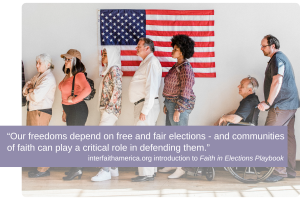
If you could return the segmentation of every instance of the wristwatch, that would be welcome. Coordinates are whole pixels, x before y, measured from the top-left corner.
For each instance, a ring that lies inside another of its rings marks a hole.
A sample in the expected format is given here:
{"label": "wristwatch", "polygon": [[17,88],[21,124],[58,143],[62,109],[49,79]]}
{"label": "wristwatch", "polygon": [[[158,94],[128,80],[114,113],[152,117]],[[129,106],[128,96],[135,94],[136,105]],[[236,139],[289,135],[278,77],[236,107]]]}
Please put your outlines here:
{"label": "wristwatch", "polygon": [[265,102],[270,108],[271,106],[268,101]]}

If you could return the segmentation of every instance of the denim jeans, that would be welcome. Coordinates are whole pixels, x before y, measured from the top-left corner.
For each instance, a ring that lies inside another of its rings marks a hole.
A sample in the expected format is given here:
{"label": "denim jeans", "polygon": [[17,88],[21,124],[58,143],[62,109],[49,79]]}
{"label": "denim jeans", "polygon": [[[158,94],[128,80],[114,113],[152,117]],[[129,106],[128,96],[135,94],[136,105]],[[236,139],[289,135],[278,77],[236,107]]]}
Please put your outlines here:
{"label": "denim jeans", "polygon": [[174,122],[173,117],[175,110],[174,111],[176,103],[172,102],[167,99],[165,99],[164,103],[167,109],[166,118],[166,126],[188,126],[189,114],[190,114],[192,110],[186,110],[182,113],[180,113],[179,122]]}

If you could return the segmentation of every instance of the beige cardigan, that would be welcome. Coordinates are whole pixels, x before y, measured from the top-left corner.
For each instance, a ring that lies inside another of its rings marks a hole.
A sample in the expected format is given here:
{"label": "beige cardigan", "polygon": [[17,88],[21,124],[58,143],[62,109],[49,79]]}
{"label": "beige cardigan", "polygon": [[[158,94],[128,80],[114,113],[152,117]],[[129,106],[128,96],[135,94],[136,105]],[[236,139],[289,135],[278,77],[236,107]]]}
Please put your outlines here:
{"label": "beige cardigan", "polygon": [[[27,101],[29,101],[29,111],[45,109],[53,108],[52,107],[54,101],[54,97],[56,88],[56,83],[55,78],[51,71],[51,69],[49,69],[40,75],[40,73],[34,76],[31,80],[26,83],[23,89],[23,95],[26,96]],[[32,83],[34,91],[25,95],[25,92],[28,88],[28,84]]]}

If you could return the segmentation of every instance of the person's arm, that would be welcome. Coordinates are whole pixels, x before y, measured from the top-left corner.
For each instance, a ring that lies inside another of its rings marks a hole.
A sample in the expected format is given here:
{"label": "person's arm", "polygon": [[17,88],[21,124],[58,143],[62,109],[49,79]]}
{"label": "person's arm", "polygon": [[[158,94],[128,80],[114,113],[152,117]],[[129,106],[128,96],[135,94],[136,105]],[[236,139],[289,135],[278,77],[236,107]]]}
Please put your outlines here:
{"label": "person's arm", "polygon": [[274,76],[273,77],[271,87],[270,89],[270,93],[267,101],[268,101],[270,105],[272,105],[280,90],[282,85],[283,77],[283,76],[279,74]]}
{"label": "person's arm", "polygon": [[235,114],[231,114],[229,115],[225,115],[220,118],[219,122],[219,126],[223,124],[224,123],[230,122],[231,123],[239,123],[243,118]]}
{"label": "person's arm", "polygon": [[108,110],[108,113],[112,113],[114,107],[121,106],[122,87],[122,79],[120,71],[121,70],[117,67],[113,67],[110,71],[110,76],[111,74],[113,84],[114,84],[113,88],[113,92],[110,100],[107,106],[106,105],[106,110]]}
{"label": "person's arm", "polygon": [[85,73],[79,73],[77,74],[76,75],[75,81],[82,89],[83,87],[83,89],[80,94],[75,97],[72,99],[72,103],[76,104],[77,103],[81,101],[91,93],[91,88],[84,74]]}
{"label": "person's arm", "polygon": [[181,113],[185,111],[189,102],[192,91],[192,88],[194,84],[194,73],[192,69],[188,66],[182,66],[179,77],[180,81],[180,83],[181,89],[180,87],[181,92],[179,97],[175,106],[175,112],[177,111]]}
{"label": "person's arm", "polygon": [[234,113],[230,112],[232,114],[227,114],[222,116],[219,121],[219,125],[227,124],[228,122],[233,123],[238,123],[242,121],[243,119],[246,120],[251,113],[251,112],[253,109],[257,104],[252,101],[248,99],[243,99],[240,103],[239,107],[238,107]]}
{"label": "person's arm", "polygon": [[35,78],[35,77],[38,75],[34,76],[31,80],[26,82],[23,88],[22,92],[24,96],[27,96],[28,92],[29,94],[28,90],[32,88],[33,88],[33,87],[32,83]]}
{"label": "person's arm", "polygon": [[66,122],[66,117],[67,117],[65,112],[64,111],[63,109],[62,121],[65,122]]}
{"label": "person's arm", "polygon": [[146,79],[146,84],[145,89],[146,95],[143,108],[142,109],[141,114],[146,115],[144,116],[140,115],[143,117],[144,117],[149,114],[149,112],[152,108],[154,104],[154,101],[157,96],[155,96],[157,92],[157,87],[158,89],[160,85],[158,85],[159,78],[163,75],[162,74],[158,72],[161,72],[161,70],[159,70],[159,64],[155,62],[150,62],[149,65],[150,65],[147,70],[146,73],[147,78]]}
{"label": "person's arm", "polygon": [[[217,120],[214,124],[214,126],[219,126],[220,121],[221,119],[225,114]],[[236,108],[235,110],[233,110],[226,114],[226,115],[230,115],[235,113],[237,110]]]}
{"label": "person's arm", "polygon": [[38,102],[42,101],[50,90],[51,89],[54,87],[56,87],[55,79],[52,77],[44,77],[44,81],[43,79],[42,82],[33,89],[31,90],[33,91],[27,94],[26,99],[29,101]]}
{"label": "person's arm", "polygon": [[[275,99],[279,93],[282,85],[284,75],[285,67],[284,63],[280,60],[278,59],[277,58],[276,63],[277,68],[275,68],[275,72],[272,72],[275,74],[272,79],[272,84],[271,84],[269,96],[267,100],[270,105],[272,105],[273,104]],[[258,108],[259,110],[264,111],[270,108],[270,106],[264,101],[262,101],[258,106]]]}

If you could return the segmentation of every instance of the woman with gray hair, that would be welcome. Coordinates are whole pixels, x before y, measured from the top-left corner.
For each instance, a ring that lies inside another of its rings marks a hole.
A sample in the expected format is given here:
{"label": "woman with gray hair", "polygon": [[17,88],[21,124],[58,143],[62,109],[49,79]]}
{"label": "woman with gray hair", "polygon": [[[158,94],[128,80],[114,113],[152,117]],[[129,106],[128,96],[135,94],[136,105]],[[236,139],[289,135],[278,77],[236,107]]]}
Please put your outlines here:
{"label": "woman with gray hair", "polygon": [[[48,126],[49,123],[52,116],[52,108],[56,87],[56,81],[54,75],[52,74],[52,70],[54,67],[52,63],[52,60],[49,54],[44,53],[36,57],[36,67],[38,72],[31,80],[27,82],[23,88],[23,95],[26,96],[26,100],[28,101],[27,106],[27,119],[26,126]],[[28,173],[28,176],[31,178],[50,176],[49,167],[38,167],[37,169]]]}

